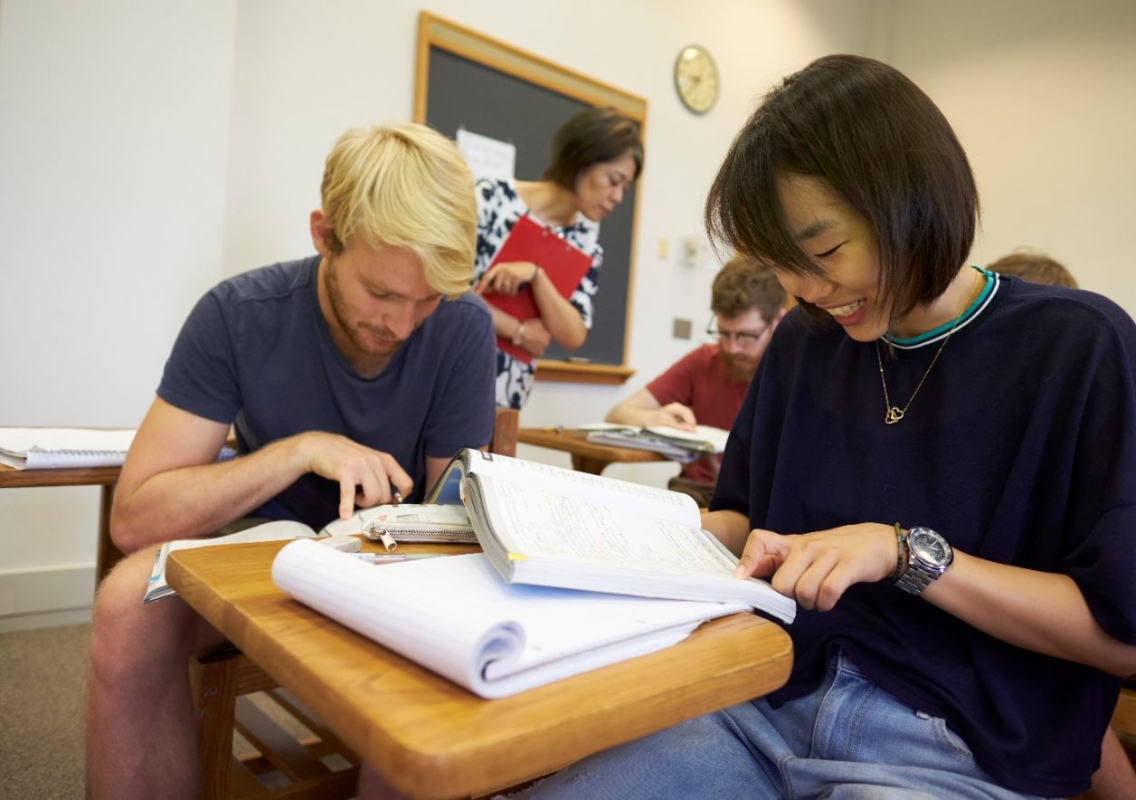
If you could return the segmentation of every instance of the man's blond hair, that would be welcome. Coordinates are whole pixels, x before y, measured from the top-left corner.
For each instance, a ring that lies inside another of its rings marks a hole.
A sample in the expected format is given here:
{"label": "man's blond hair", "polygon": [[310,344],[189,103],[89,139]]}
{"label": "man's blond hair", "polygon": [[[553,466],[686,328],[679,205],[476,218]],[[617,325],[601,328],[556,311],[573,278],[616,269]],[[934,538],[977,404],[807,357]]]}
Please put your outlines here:
{"label": "man's blond hair", "polygon": [[1017,276],[1028,282],[1074,288],[1079,288],[1077,281],[1064,265],[1045,255],[1028,250],[1018,250],[987,265],[987,269],[998,273]]}
{"label": "man's blond hair", "polygon": [[428,126],[405,122],[349,130],[339,138],[326,160],[321,189],[322,209],[327,223],[326,244],[336,254],[358,237],[370,245],[406,248],[421,260],[427,283],[439,293],[454,296],[467,290],[472,277],[476,235],[476,205],[472,173],[454,143]]}

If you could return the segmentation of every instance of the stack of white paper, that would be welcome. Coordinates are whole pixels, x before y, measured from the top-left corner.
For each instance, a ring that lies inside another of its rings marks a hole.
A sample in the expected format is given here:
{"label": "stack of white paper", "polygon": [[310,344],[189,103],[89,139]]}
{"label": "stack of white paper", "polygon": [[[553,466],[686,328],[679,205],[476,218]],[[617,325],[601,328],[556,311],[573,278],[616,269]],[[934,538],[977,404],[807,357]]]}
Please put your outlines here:
{"label": "stack of white paper", "polygon": [[502,697],[670,646],[684,640],[702,621],[750,609],[747,605],[652,599],[506,584],[481,553],[390,564],[374,565],[303,539],[284,546],[273,563],[272,577],[279,588],[305,604],[485,698]]}

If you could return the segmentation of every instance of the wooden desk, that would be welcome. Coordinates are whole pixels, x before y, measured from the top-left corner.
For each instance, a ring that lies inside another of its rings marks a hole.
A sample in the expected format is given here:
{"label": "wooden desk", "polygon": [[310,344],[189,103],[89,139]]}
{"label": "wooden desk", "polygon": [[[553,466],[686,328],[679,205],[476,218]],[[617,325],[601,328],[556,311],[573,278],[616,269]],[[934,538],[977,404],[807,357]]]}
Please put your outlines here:
{"label": "wooden desk", "polygon": [[110,536],[110,517],[116,485],[121,467],[104,467],[20,470],[0,464],[0,488],[22,488],[96,485],[102,487],[99,512],[96,569],[96,587],[106,574],[124,555],[113,543]]}
{"label": "wooden desk", "polygon": [[610,463],[640,463],[668,461],[666,457],[652,451],[620,447],[590,442],[586,439],[587,432],[573,429],[527,428],[519,428],[516,441],[526,444],[564,451],[571,455],[573,469],[599,475]]}
{"label": "wooden desk", "polygon": [[[585,756],[675,724],[680,721],[772,691],[786,682],[793,658],[789,637],[779,626],[753,615],[736,615],[707,623],[677,646],[499,700],[483,700],[293,600],[274,588],[269,573],[271,561],[283,543],[272,542],[175,551],[168,562],[167,577],[183,598],[282,685],[316,713],[347,745],[400,791],[422,798],[465,797],[491,792],[552,771]],[[401,545],[405,550],[470,552],[469,548]]]}
{"label": "wooden desk", "polygon": [[[5,464],[0,464],[0,488],[24,488],[97,485],[101,487],[97,542],[95,585],[96,589],[106,575],[125,555],[114,545],[110,533],[110,519],[117,482],[121,471],[121,466],[18,470]],[[236,449],[235,438],[231,434],[224,446]]]}

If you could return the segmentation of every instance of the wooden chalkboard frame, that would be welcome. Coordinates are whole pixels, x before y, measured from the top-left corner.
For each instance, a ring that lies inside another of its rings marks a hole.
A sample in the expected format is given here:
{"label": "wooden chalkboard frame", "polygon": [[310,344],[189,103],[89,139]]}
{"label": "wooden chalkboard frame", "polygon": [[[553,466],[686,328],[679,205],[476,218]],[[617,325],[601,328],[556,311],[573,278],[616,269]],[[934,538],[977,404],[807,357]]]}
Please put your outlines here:
{"label": "wooden chalkboard frame", "polygon": [[[419,12],[413,117],[416,122],[428,122],[430,68],[432,51],[442,51],[539,88],[587,105],[611,105],[639,123],[641,139],[645,138],[647,104],[646,100],[522,50],[426,12]],[[609,384],[621,384],[635,372],[627,364],[635,273],[634,256],[636,249],[638,221],[637,195],[623,202],[632,205],[629,238],[625,306],[623,311],[621,359],[619,363],[580,363],[570,360],[539,359],[536,374],[537,380]],[[605,263],[605,268],[618,269],[624,265]],[[605,284],[601,279],[600,296],[604,293]],[[606,239],[601,231],[601,244]]]}

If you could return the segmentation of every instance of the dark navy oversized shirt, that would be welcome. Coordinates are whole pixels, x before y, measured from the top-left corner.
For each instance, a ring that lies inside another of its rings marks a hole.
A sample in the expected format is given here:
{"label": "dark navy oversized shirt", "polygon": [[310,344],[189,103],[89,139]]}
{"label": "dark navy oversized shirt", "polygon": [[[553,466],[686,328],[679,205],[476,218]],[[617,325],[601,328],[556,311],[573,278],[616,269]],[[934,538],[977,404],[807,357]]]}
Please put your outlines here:
{"label": "dark navy oversized shirt", "polygon": [[[836,326],[811,324],[798,309],[789,314],[773,337],[733,428],[711,508],[739,510],[755,526],[790,535],[863,522],[927,526],[943,534],[956,549],[983,559],[1072,577],[1097,621],[1114,638],[1136,645],[1136,325],[1112,301],[1088,292],[1034,285],[1002,276],[990,303],[965,327],[955,331],[902,421],[888,426],[875,346],[854,341]],[[789,684],[769,697],[775,705],[813,690],[823,678],[828,653],[842,647],[877,684],[916,709],[945,718],[996,781],[1018,791],[1048,796],[1069,795],[1087,789],[1120,680],[1083,665],[1026,651],[996,639],[886,582],[853,585],[831,612],[801,611],[789,629],[796,651]],[[940,342],[883,356],[891,402],[902,407],[932,362]]]}

